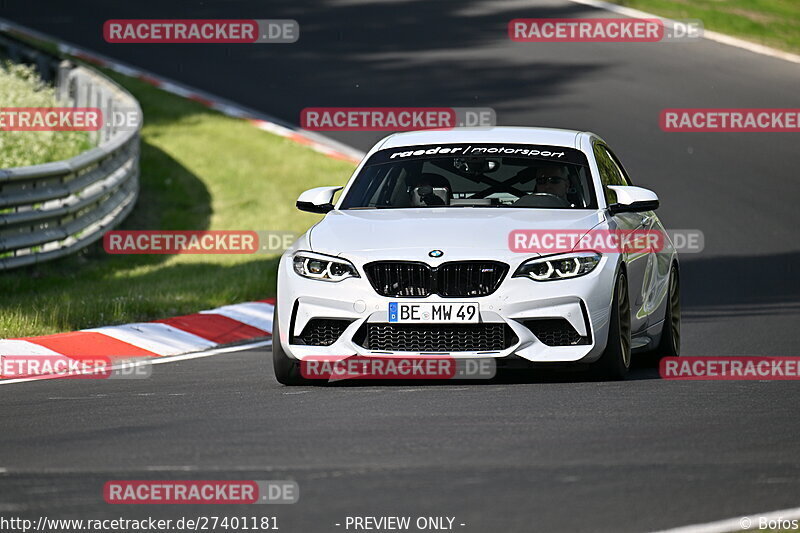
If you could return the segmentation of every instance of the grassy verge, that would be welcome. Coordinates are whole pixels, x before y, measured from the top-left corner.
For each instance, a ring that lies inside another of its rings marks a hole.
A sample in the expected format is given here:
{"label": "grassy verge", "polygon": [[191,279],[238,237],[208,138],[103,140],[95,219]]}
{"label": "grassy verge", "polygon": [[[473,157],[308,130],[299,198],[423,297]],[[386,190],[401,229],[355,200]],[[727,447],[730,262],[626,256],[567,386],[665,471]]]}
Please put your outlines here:
{"label": "grassy verge", "polygon": [[740,37],[758,43],[800,54],[800,3],[796,0],[610,0],[615,3],[649,12],[669,18],[691,18],[702,19],[706,29]]}
{"label": "grassy verge", "polygon": [[[142,131],[141,194],[135,210],[120,229],[280,230],[302,232],[321,217],[297,211],[293,205],[299,193],[314,186],[344,183],[353,169],[353,164],[331,159],[283,138],[259,130],[244,121],[223,116],[196,103],[169,94],[138,81],[118,75],[111,75],[140,101],[146,121]],[[274,295],[276,256],[254,255],[223,255],[123,256],[106,254],[98,243],[78,255],[27,269],[0,273],[0,338],[45,334],[110,324],[143,321]]]}

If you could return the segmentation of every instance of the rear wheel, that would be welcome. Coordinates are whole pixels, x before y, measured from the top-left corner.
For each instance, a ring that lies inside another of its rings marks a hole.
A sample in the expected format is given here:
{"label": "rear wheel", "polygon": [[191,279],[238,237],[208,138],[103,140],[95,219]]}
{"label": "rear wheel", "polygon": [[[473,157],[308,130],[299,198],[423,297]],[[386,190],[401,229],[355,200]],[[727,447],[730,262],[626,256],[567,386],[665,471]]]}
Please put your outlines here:
{"label": "rear wheel", "polygon": [[272,327],[272,353],[274,373],[278,382],[287,386],[308,384],[309,380],[304,379],[301,374],[300,365],[299,361],[288,356],[283,349],[280,340],[277,303],[276,301],[273,318]]}
{"label": "rear wheel", "polygon": [[600,358],[594,365],[595,374],[602,379],[613,380],[619,380],[624,379],[630,367],[631,361],[631,334],[630,305],[628,292],[627,279],[623,271],[618,276],[614,291],[609,328],[608,339],[605,350]]}

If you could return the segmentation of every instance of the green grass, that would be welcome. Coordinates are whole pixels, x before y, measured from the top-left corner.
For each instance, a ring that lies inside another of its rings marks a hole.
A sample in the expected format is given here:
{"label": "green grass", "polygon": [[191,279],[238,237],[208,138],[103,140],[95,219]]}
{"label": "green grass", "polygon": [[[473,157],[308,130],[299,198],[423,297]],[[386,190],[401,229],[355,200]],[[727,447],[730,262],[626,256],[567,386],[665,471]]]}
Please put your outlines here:
{"label": "green grass", "polygon": [[[300,192],[311,187],[344,183],[354,168],[351,163],[331,159],[291,141],[260,130],[242,120],[230,118],[130,78],[111,75],[140,101],[146,119],[142,130],[141,193],[135,209],[120,229],[275,230],[301,232],[317,221],[321,216],[297,211],[293,204]],[[258,255],[107,255],[97,243],[78,255],[26,269],[0,273],[0,338],[47,334],[103,325],[156,319],[274,295],[277,256]]]}
{"label": "green grass", "polygon": [[610,0],[615,3],[649,12],[669,18],[678,19],[694,18],[702,20],[706,29],[740,37],[758,43],[793,52],[800,53],[800,3],[796,0]]}

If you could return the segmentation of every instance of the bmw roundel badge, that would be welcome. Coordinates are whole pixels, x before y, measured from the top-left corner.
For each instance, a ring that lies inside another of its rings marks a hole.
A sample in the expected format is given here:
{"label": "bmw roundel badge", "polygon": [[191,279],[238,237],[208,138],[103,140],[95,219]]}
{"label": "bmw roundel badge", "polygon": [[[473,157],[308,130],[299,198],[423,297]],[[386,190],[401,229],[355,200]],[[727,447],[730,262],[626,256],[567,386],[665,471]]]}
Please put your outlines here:
{"label": "bmw roundel badge", "polygon": [[428,255],[433,258],[438,258],[443,256],[444,254],[445,253],[441,250],[431,250]]}

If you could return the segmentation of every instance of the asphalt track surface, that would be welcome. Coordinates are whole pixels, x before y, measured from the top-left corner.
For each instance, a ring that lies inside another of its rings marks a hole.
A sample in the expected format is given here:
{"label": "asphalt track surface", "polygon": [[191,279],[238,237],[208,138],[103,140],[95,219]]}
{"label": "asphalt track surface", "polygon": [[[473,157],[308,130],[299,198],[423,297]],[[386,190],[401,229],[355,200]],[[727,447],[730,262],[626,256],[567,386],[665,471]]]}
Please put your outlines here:
{"label": "asphalt track surface", "polygon": [[[282,531],[338,531],[345,515],[454,515],[462,531],[645,531],[798,506],[800,502],[800,432],[796,382],[674,382],[660,380],[652,369],[639,369],[624,383],[596,383],[573,376],[472,385],[389,384],[285,389],[274,382],[265,349],[157,366],[150,380],[35,383],[0,387],[0,511],[5,515],[95,518],[259,513],[278,516]],[[373,5],[356,0],[335,2],[202,2],[170,7],[163,2],[108,3],[0,2],[0,16],[296,123],[302,108],[314,106],[489,106],[496,110],[500,125],[536,125],[592,130],[603,136],[621,157],[636,184],[655,189],[663,202],[659,213],[668,228],[703,230],[706,251],[681,257],[684,311],[683,353],[687,355],[798,355],[800,186],[798,138],[794,134],[664,133],[658,127],[659,112],[666,107],[799,107],[800,67],[713,42],[644,44],[526,44],[508,42],[505,26],[511,18],[615,16],[568,2],[388,2]],[[291,506],[250,507],[110,506],[102,502],[102,484],[109,479],[296,479],[302,489],[300,502]],[[297,18],[303,33],[295,45],[108,45],[101,38],[102,21],[111,18],[239,18]],[[330,135],[365,150],[381,135],[374,132]]]}

